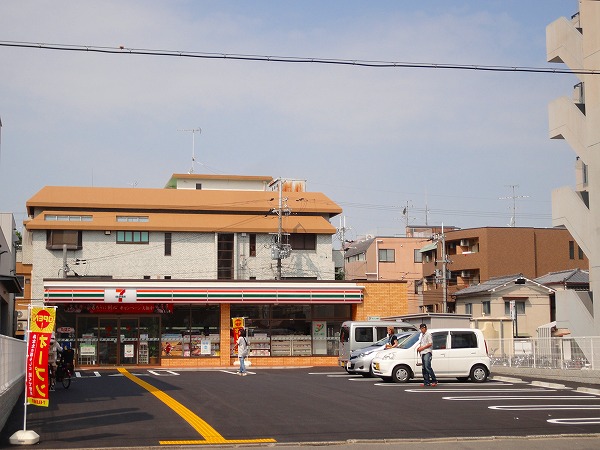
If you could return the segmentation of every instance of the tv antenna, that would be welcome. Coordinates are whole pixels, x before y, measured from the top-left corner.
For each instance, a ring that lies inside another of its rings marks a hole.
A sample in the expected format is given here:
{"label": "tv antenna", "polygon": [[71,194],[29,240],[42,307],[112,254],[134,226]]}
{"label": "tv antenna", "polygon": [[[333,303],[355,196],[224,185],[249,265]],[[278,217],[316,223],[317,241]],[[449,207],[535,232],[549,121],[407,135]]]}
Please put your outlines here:
{"label": "tv antenna", "polygon": [[177,131],[190,132],[192,133],[192,164],[190,169],[188,173],[190,174],[194,173],[195,157],[195,136],[196,132],[201,133],[201,129],[199,126],[198,128],[188,129],[180,129]]}
{"label": "tv antenna", "polygon": [[527,198],[530,196],[526,196],[516,195],[514,190],[520,186],[516,184],[514,185],[508,185],[506,186],[512,189],[512,196],[506,197],[500,197],[499,199],[511,200],[512,198],[512,216],[509,225],[511,227],[515,227],[516,225],[516,200],[518,199]]}

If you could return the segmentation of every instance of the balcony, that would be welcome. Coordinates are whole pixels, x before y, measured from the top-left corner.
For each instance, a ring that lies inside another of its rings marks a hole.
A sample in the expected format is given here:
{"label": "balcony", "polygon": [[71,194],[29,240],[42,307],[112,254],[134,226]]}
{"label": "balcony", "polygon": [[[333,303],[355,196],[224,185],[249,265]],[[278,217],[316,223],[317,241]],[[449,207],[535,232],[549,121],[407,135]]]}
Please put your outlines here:
{"label": "balcony", "polygon": [[549,103],[549,135],[550,139],[565,139],[578,155],[585,161],[589,161],[586,144],[586,123],[585,116],[572,100],[566,97],[561,97]]}
{"label": "balcony", "polygon": [[556,189],[552,192],[552,219],[553,226],[565,226],[586,255],[591,255],[593,252],[590,246],[596,240],[592,233],[595,233],[595,226],[591,225],[590,212],[585,203],[586,196],[574,191],[569,187],[564,187]]}
{"label": "balcony", "polygon": [[576,27],[574,23],[562,17],[547,26],[546,31],[547,62],[563,63],[572,69],[576,69],[584,67],[583,62],[583,37],[580,31]]}

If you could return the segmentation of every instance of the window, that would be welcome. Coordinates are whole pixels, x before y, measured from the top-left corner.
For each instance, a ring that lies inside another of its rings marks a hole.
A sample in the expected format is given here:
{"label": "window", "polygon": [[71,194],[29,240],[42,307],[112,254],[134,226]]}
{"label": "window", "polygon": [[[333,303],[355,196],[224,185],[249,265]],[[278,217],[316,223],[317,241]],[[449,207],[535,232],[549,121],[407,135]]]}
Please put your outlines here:
{"label": "window", "polygon": [[252,257],[256,257],[256,234],[252,233],[250,234],[249,235],[249,256]]}
{"label": "window", "polygon": [[374,342],[373,335],[373,328],[374,327],[371,326],[367,327],[356,327],[355,330],[355,341],[358,342],[366,342],[370,343]]}
{"label": "window", "polygon": [[196,190],[202,190],[202,183],[196,183]]}
{"label": "window", "polygon": [[[525,314],[525,301],[520,301],[516,300],[515,303],[516,312],[521,315]],[[505,314],[506,316],[510,316],[510,301],[505,301]]]}
{"label": "window", "polygon": [[[22,289],[23,290],[25,285],[24,283],[25,281],[24,276],[18,275],[16,277],[18,282]],[[23,291],[21,293],[16,293],[15,296],[17,298],[22,298],[24,295]]]}
{"label": "window", "polygon": [[471,315],[472,313],[472,304],[470,303],[466,303],[465,306],[465,314],[467,314]]}
{"label": "window", "polygon": [[447,337],[447,332],[441,332],[439,333],[432,333],[432,339],[433,343],[432,348],[434,350],[446,349]]}
{"label": "window", "polygon": [[307,234],[293,233],[289,235],[289,242],[291,246],[292,250],[316,250],[316,234]]}
{"label": "window", "polygon": [[142,243],[146,244],[149,243],[149,232],[145,231],[117,231],[117,237],[116,242],[119,244],[125,243],[130,244],[138,244]]}
{"label": "window", "polygon": [[90,215],[78,216],[80,215],[74,216],[76,215],[50,215],[46,214],[44,217],[45,222],[46,221],[72,221],[91,222],[92,220],[92,216]]}
{"label": "window", "polygon": [[166,232],[164,238],[164,244],[165,246],[164,251],[164,255],[167,256],[171,256],[172,248],[172,233],[168,232]]}
{"label": "window", "polygon": [[581,248],[579,246],[578,248],[578,256],[579,260],[583,260],[584,258],[584,254]]}
{"label": "window", "polygon": [[234,279],[234,233],[223,233],[218,235],[217,252],[217,279],[221,280],[226,279]]}
{"label": "window", "polygon": [[379,249],[379,262],[394,262],[395,258],[395,250],[393,249]]}
{"label": "window", "polygon": [[491,313],[491,302],[489,301],[484,301],[482,302],[483,314],[488,315],[492,314]]}
{"label": "window", "polygon": [[574,241],[569,241],[569,259],[574,260],[575,258],[575,248]]}
{"label": "window", "polygon": [[82,232],[75,230],[47,230],[47,243],[46,248],[50,250],[62,250],[64,245],[66,245],[68,250],[77,250],[82,248]]}
{"label": "window", "polygon": [[414,249],[414,262],[417,263],[422,263],[423,259],[423,256],[419,249]]}
{"label": "window", "polygon": [[474,332],[467,332],[451,331],[451,348],[455,349],[466,348],[478,348],[477,338]]}
{"label": "window", "polygon": [[116,221],[119,222],[147,222],[149,221],[149,217],[147,216],[116,216]]}

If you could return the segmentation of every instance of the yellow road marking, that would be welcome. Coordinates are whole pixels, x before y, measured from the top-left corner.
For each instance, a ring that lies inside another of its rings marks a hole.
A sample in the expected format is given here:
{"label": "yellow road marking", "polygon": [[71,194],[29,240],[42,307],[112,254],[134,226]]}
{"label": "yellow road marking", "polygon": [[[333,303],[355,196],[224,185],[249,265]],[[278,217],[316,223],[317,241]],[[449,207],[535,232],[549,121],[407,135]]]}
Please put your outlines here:
{"label": "yellow road marking", "polygon": [[232,440],[227,440],[205,421],[196,415],[196,414],[161,390],[130,373],[126,369],[118,368],[119,372],[132,381],[147,390],[174,411],[193,427],[205,439],[203,440],[158,441],[162,445],[189,445],[204,444],[227,443],[273,443],[277,440],[268,438],[264,439]]}

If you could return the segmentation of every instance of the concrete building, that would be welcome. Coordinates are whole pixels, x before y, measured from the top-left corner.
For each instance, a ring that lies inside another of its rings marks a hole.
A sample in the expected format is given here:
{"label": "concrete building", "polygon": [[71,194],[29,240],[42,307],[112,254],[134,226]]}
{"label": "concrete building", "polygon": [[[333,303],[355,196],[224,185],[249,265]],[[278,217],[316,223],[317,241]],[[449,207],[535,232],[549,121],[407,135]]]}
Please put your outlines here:
{"label": "concrete building", "polygon": [[19,271],[30,288],[26,291],[31,303],[57,307],[57,341],[75,346],[78,365],[97,366],[115,365],[208,366],[230,366],[234,363],[232,323],[244,323],[250,342],[253,365],[329,365],[337,363],[339,331],[342,322],[376,316],[407,313],[406,281],[374,282],[335,281],[332,240],[336,230],[329,221],[342,210],[322,193],[306,191],[304,181],[279,182],[268,177],[223,176],[187,174],[172,176],[165,189],[58,187],[45,187],[28,200]]}
{"label": "concrete building", "polygon": [[[522,274],[527,278],[532,279],[554,271],[569,269],[587,269],[589,263],[584,254],[578,247],[566,228],[489,227],[444,231],[444,238],[424,246],[421,250],[423,257],[423,309],[430,312],[457,312],[452,297],[454,292],[506,274]],[[444,271],[447,281],[444,287]],[[445,303],[448,311],[443,311]]]}
{"label": "concrete building", "polygon": [[593,292],[600,292],[600,233],[598,228],[600,223],[600,79],[597,74],[600,69],[600,2],[592,0],[579,0],[579,10],[569,18],[563,17],[548,25],[546,32],[548,62],[563,63],[573,70],[581,72],[595,70],[596,74],[576,73],[579,81],[574,87],[573,96],[558,98],[549,105],[549,136],[553,139],[565,139],[576,153],[576,185],[574,191],[570,186],[555,190],[552,195],[553,215],[553,224],[565,226],[590,261],[590,290],[586,292],[565,289],[556,293],[557,313],[557,327],[570,329],[573,336],[595,336],[600,334],[600,301],[593,301]]}
{"label": "concrete building", "polygon": [[15,233],[16,229],[14,218],[12,214],[8,213],[0,213],[0,334],[11,337],[15,336],[17,325],[17,311],[15,308],[15,296],[22,296],[22,288],[15,274],[17,244],[18,240]]}

